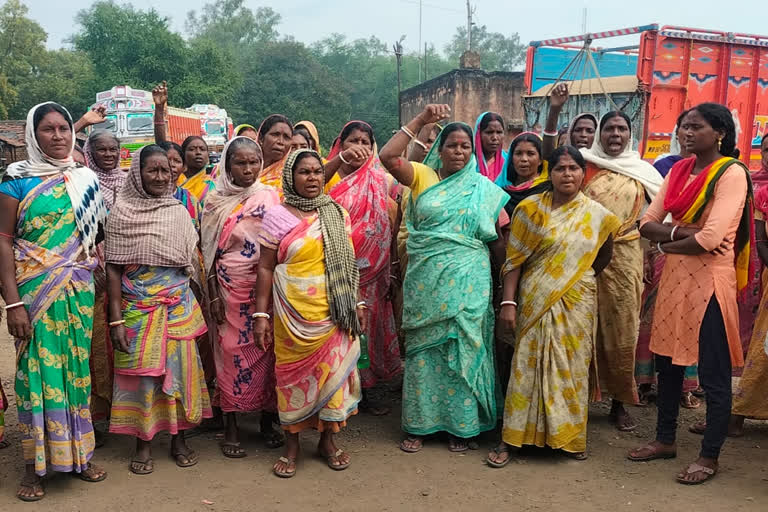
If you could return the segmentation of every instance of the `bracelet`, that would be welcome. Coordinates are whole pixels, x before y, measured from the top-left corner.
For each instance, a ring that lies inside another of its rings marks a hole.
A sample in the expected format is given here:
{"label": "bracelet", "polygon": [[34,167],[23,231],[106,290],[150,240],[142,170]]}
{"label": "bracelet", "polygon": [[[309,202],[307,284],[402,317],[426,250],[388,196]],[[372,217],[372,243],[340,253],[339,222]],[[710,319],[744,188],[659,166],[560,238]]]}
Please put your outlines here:
{"label": "bracelet", "polygon": [[125,324],[127,322],[123,319],[119,320],[108,323],[109,327],[114,327]]}
{"label": "bracelet", "polygon": [[408,126],[403,125],[402,127],[401,125],[401,130],[412,139],[416,139],[416,135],[411,131],[406,127]]}
{"label": "bracelet", "polygon": [[338,157],[339,155],[339,158],[343,163],[347,165],[351,165],[351,163],[350,162],[345,160],[343,156],[342,152],[339,152]]}
{"label": "bracelet", "polygon": [[253,319],[260,318],[270,319],[271,318],[269,314],[262,312],[255,312],[257,313],[253,313],[252,316]]}
{"label": "bracelet", "polygon": [[15,238],[15,236],[11,234],[5,234],[7,233],[0,232],[0,236],[14,240]]}
{"label": "bracelet", "polygon": [[20,301],[15,303],[4,306],[4,308],[6,311],[17,307],[23,306],[26,304],[22,301]]}
{"label": "bracelet", "polygon": [[559,133],[557,131],[553,132],[548,132],[545,130],[541,133],[543,133],[543,136],[552,137],[557,137]]}
{"label": "bracelet", "polygon": [[667,253],[663,250],[661,246],[661,242],[657,242],[657,249],[662,255]]}
{"label": "bracelet", "polygon": [[208,276],[207,280],[209,280],[217,278],[217,276],[215,273],[213,274],[209,276]]}
{"label": "bracelet", "polygon": [[518,305],[518,303],[514,301],[502,301],[500,304],[501,307],[506,306],[512,306],[517,307]]}
{"label": "bracelet", "polygon": [[210,302],[211,304],[221,299],[219,298],[221,297],[216,297],[210,300]]}
{"label": "bracelet", "polygon": [[397,260],[393,261],[390,262],[391,265],[399,265],[400,263],[400,259]]}
{"label": "bracelet", "polygon": [[356,309],[368,309],[367,305],[365,301],[361,301],[356,304]]}
{"label": "bracelet", "polygon": [[400,276],[394,275],[395,274],[390,274],[390,279],[393,279],[399,281],[401,280]]}
{"label": "bracelet", "polygon": [[428,150],[428,148],[425,143],[417,139],[413,139],[413,142],[418,145],[426,151]]}
{"label": "bracelet", "polygon": [[672,229],[671,233],[670,234],[670,239],[671,241],[675,241],[674,235],[679,226],[675,225]]}

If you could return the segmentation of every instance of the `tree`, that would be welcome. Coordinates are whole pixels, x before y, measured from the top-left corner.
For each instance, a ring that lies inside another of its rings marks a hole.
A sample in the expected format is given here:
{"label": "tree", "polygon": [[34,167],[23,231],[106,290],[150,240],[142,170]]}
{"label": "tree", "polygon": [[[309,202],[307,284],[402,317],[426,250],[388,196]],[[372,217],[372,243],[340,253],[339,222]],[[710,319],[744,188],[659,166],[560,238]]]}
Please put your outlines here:
{"label": "tree", "polygon": [[[480,54],[482,67],[488,71],[515,71],[525,62],[525,46],[520,43],[519,35],[515,33],[508,37],[496,32],[489,32],[485,25],[480,26],[472,25],[472,50]],[[466,27],[459,26],[450,43],[444,49],[452,63],[458,64],[459,59],[466,49],[467,34]]]}
{"label": "tree", "polygon": [[231,49],[240,48],[244,45],[262,44],[277,41],[279,34],[276,28],[281,20],[281,16],[269,7],[259,7],[255,13],[250,9],[244,6],[244,0],[222,0],[218,2],[206,4],[199,15],[194,10],[187,13],[186,30],[194,38],[209,38],[221,45]]}

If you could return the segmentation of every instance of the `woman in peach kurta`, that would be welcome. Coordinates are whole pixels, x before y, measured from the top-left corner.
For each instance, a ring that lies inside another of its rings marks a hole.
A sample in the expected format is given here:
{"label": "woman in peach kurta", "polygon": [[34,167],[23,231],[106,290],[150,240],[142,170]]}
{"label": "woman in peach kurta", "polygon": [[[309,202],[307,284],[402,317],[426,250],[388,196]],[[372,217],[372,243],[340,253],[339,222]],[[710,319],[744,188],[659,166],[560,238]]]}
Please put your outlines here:
{"label": "woman in peach kurta", "polygon": [[[639,461],[676,457],[675,434],[685,367],[698,363],[701,383],[706,393],[707,423],[699,459],[684,469],[676,478],[682,484],[699,484],[713,477],[718,468],[718,456],[726,436],[731,407],[731,367],[743,365],[738,319],[737,290],[745,289],[747,280],[752,216],[751,187],[746,168],[737,160],[723,156],[734,152],[735,130],[731,114],[725,107],[715,104],[703,104],[694,108],[685,116],[682,127],[684,143],[695,156],[675,164],[641,222],[641,233],[667,257],[659,288],[651,339],[651,350],[657,357],[659,396],[656,440],[630,452],[629,459]],[[662,224],[670,212],[673,219],[672,224]]]}

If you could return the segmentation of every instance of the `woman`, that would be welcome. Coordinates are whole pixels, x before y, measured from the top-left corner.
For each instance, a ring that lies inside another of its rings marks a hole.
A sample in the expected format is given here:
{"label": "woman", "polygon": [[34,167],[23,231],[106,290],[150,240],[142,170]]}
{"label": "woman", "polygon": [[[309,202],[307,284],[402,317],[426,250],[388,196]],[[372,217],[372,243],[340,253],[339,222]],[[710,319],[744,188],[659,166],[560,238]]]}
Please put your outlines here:
{"label": "woman", "polygon": [[409,236],[406,246],[409,258],[403,289],[404,302],[403,323],[406,353],[403,392],[402,427],[407,436],[400,446],[405,452],[416,452],[423,448],[423,437],[440,431],[450,434],[449,449],[454,452],[467,451],[469,439],[494,428],[496,421],[495,375],[493,349],[492,262],[497,270],[503,260],[503,242],[497,220],[508,198],[502,190],[476,171],[472,130],[467,124],[451,123],[444,128],[422,164],[407,161],[401,157],[411,139],[410,134],[419,132],[423,125],[447,118],[451,108],[446,105],[429,105],[393,137],[380,152],[382,163],[399,182],[411,189],[406,214]]}
{"label": "woman", "polygon": [[503,118],[499,114],[492,112],[485,112],[476,119],[474,138],[475,154],[478,165],[478,171],[489,179],[494,182],[501,173],[505,166],[507,158],[507,152],[503,151],[503,146],[505,131],[505,126]]}
{"label": "woman", "polygon": [[119,141],[113,133],[105,130],[99,130],[91,133],[86,142],[83,151],[85,156],[86,166],[93,170],[97,175],[107,209],[111,209],[116,197],[125,181],[126,175],[119,166],[120,162],[119,158],[120,148]]}
{"label": "woman", "polygon": [[208,293],[211,315],[215,321],[210,324],[216,365],[216,388],[218,404],[226,416],[225,438],[221,445],[222,454],[233,459],[247,456],[240,444],[236,412],[262,411],[261,430],[268,448],[282,447],[282,435],[273,429],[273,421],[277,421],[277,407],[274,370],[275,358],[271,334],[266,339],[266,351],[256,346],[253,340],[253,320],[251,316],[256,310],[251,301],[252,292],[256,283],[256,270],[259,259],[259,247],[256,237],[266,210],[279,203],[277,192],[272,188],[257,182],[263,160],[260,146],[251,139],[240,136],[229,141],[223,151],[220,166],[224,171],[218,175],[215,190],[209,194],[203,215],[202,236],[202,250],[208,277]]}
{"label": "woman", "polygon": [[181,146],[185,169],[183,175],[178,178],[177,185],[188,190],[198,203],[200,208],[203,209],[206,196],[215,185],[213,180],[209,177],[206,171],[209,161],[209,152],[207,144],[201,136],[190,136],[185,139]]}
{"label": "woman", "polygon": [[[641,232],[666,258],[658,294],[651,340],[651,351],[657,355],[658,387],[658,416],[656,440],[629,452],[630,460],[640,461],[676,457],[676,426],[685,367],[698,362],[701,384],[706,394],[706,429],[699,458],[677,475],[678,482],[685,484],[701,484],[717,474],[719,453],[727,435],[731,404],[731,372],[733,366],[741,366],[743,361],[738,325],[737,293],[746,289],[749,273],[752,222],[752,197],[748,169],[729,155],[734,153],[736,137],[734,122],[729,109],[719,104],[705,103],[692,108],[682,122],[683,143],[695,157],[678,162],[668,174],[659,193],[642,219]],[[663,223],[669,213],[672,217],[672,224]]]}
{"label": "woman", "polygon": [[571,123],[569,128],[568,135],[569,144],[579,149],[589,149],[593,146],[598,126],[598,121],[597,117],[590,113],[583,113],[576,116]]}
{"label": "woman", "polygon": [[234,136],[236,137],[241,136],[249,138],[255,141],[258,139],[258,130],[253,126],[249,124],[241,124],[234,128]]}
{"label": "woman", "polygon": [[401,372],[400,354],[390,294],[390,261],[393,231],[388,211],[398,206],[390,197],[390,190],[393,180],[382,167],[375,149],[375,141],[372,127],[363,121],[352,121],[344,127],[332,146],[327,167],[338,164],[337,170],[326,189],[332,199],[342,206],[349,214],[352,228],[352,239],[360,275],[360,299],[366,303],[368,353],[371,367],[360,371],[363,389],[363,400],[360,405],[361,410],[377,415],[388,414],[389,409],[371,402],[367,391],[381,381],[389,381]]}
{"label": "woman", "polygon": [[533,132],[524,132],[513,139],[509,149],[509,156],[504,172],[497,177],[496,184],[504,189],[511,198],[504,208],[510,217],[519,203],[524,199],[532,195],[551,189],[547,168],[547,162],[543,161],[542,154],[542,139]]}
{"label": "woman", "polygon": [[646,194],[653,199],[663,180],[653,167],[641,159],[639,154],[631,149],[631,124],[627,115],[617,110],[606,114],[600,121],[599,136],[591,148],[580,150],[589,164],[583,190],[586,195],[606,207],[620,219],[622,225],[614,240],[614,252],[611,262],[598,278],[599,311],[596,344],[596,357],[601,390],[607,391],[612,398],[610,416],[617,429],[625,432],[634,430],[637,426],[623,403],[637,404],[639,400],[635,378],[635,358],[643,284],[643,251],[640,244],[637,222],[646,204]]}
{"label": "woman", "polygon": [[106,250],[110,334],[114,345],[114,389],[111,415],[110,432],[136,437],[136,452],[129,466],[133,474],[146,475],[155,471],[150,442],[159,431],[168,431],[171,435],[171,456],[179,467],[189,467],[198,463],[198,455],[186,445],[183,431],[198,425],[203,418],[212,417],[207,389],[195,339],[207,331],[200,307],[190,288],[190,277],[196,264],[198,235],[184,208],[173,196],[172,175],[165,150],[154,144],[141,149],[133,160],[129,175],[107,221],[105,246]]}
{"label": "woman", "polygon": [[91,392],[89,362],[94,301],[93,274],[98,262],[94,255],[97,233],[107,214],[95,172],[72,161],[74,135],[72,119],[66,109],[50,101],[34,107],[28,113],[25,132],[28,160],[9,165],[0,186],[0,277],[9,333],[16,339],[16,400],[22,435],[22,454],[27,467],[16,497],[24,501],[39,501],[45,494],[41,479],[49,466],[53,471],[75,473],[84,480],[94,482],[104,480],[106,473],[90,462],[95,442],[89,404]]}
{"label": "woman", "polygon": [[305,130],[294,129],[294,133],[291,142],[291,152],[299,149],[311,149],[311,138],[307,131]]}
{"label": "woman", "polygon": [[502,269],[504,288],[500,319],[507,329],[515,330],[516,345],[506,398],[501,444],[489,453],[487,463],[494,468],[504,467],[510,461],[509,446],[520,447],[524,445],[549,446],[579,460],[586,460],[586,447],[590,368],[594,346],[593,334],[596,326],[597,294],[596,276],[610,263],[613,237],[619,227],[619,220],[600,204],[588,198],[580,191],[587,164],[577,149],[569,145],[554,149],[550,162],[552,190],[523,200],[513,214],[506,261]]}
{"label": "woman", "polygon": [[[182,147],[173,142],[163,142],[158,144],[161,148],[165,150],[167,155],[172,175],[172,183],[177,184],[184,170],[183,153]],[[173,196],[184,206],[198,231],[200,227],[202,213],[197,200],[186,188],[176,185]]]}
{"label": "woman", "polygon": [[319,133],[314,123],[310,121],[299,121],[294,127],[294,131],[297,132],[302,133],[306,132],[310,139],[310,149],[311,149],[319,153],[320,151],[320,142]]}
{"label": "woman", "polygon": [[[645,251],[644,287],[641,302],[640,325],[636,352],[635,375],[640,403],[646,405],[655,398],[656,374],[653,355],[650,350],[650,341],[654,309],[665,258],[653,248]],[[678,116],[670,146],[670,154],[662,156],[655,161],[653,165],[662,177],[666,176],[673,165],[683,159],[692,156],[686,149],[681,147],[680,142],[682,135],[680,127],[684,118],[688,111],[685,111]],[[680,406],[690,409],[700,408],[701,402],[693,393],[699,388],[698,375],[698,369],[695,365],[686,368]]]}
{"label": "woman", "polygon": [[295,475],[299,446],[299,433],[309,429],[321,431],[318,451],[332,470],[344,470],[350,465],[350,456],[335,444],[334,436],[356,412],[361,393],[360,381],[356,366],[360,351],[357,335],[365,330],[364,303],[358,299],[359,277],[351,239],[349,218],[344,209],[323,192],[324,172],[319,154],[310,150],[298,150],[287,159],[283,174],[284,202],[266,212],[259,237],[261,249],[255,298],[256,309],[254,331],[257,345],[265,350],[269,324],[268,303],[273,298],[278,409],[282,425],[287,434],[285,453],[272,468],[277,476],[287,478]]}
{"label": "woman", "polygon": [[284,115],[274,114],[267,117],[260,126],[258,142],[262,149],[264,157],[264,168],[259,179],[261,183],[274,187],[282,197],[282,172],[285,161],[290,151],[293,134],[292,124]]}

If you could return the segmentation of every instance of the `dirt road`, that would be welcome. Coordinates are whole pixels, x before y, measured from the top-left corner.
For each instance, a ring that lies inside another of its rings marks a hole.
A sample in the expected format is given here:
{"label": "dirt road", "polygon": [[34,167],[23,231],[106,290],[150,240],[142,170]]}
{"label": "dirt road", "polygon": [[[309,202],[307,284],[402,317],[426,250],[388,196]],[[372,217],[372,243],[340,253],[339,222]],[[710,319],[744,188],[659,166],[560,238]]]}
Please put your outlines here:
{"label": "dirt road", "polygon": [[[18,510],[99,511],[269,511],[273,510],[366,511],[426,510],[449,511],[658,511],[768,511],[768,424],[748,421],[745,438],[727,441],[717,478],[704,486],[686,487],[675,483],[674,474],[695,456],[700,439],[681,428],[678,460],[637,464],[625,460],[625,451],[653,435],[655,408],[632,408],[641,426],[636,433],[617,433],[606,420],[607,406],[597,403],[591,410],[589,433],[589,461],[576,462],[546,451],[534,450],[520,455],[503,470],[490,469],[483,464],[486,449],[492,445],[495,434],[483,437],[480,450],[452,455],[443,442],[430,441],[420,454],[405,454],[399,450],[399,401],[396,393],[384,392],[382,397],[391,403],[395,412],[381,419],[362,415],[350,419],[349,427],[341,436],[341,445],[353,455],[353,465],[345,472],[330,471],[314,454],[318,436],[314,434],[303,437],[303,459],[294,478],[282,481],[271,474],[271,465],[280,452],[265,449],[259,439],[257,418],[245,418],[241,423],[246,433],[244,445],[250,456],[235,461],[222,457],[214,433],[197,436],[189,442],[202,456],[198,466],[187,469],[178,469],[168,456],[169,438],[166,434],[156,439],[154,455],[156,470],[151,476],[136,476],[127,471],[133,443],[122,436],[108,436],[106,447],[97,450],[94,460],[110,471],[107,481],[93,485],[60,473],[46,479],[47,498],[38,504],[23,504],[13,497],[22,472],[13,390],[14,351],[3,323],[0,333],[0,376],[11,403],[6,419],[10,447],[0,452],[0,511]],[[702,410],[685,414],[680,423],[685,426],[704,415]]]}

